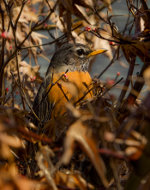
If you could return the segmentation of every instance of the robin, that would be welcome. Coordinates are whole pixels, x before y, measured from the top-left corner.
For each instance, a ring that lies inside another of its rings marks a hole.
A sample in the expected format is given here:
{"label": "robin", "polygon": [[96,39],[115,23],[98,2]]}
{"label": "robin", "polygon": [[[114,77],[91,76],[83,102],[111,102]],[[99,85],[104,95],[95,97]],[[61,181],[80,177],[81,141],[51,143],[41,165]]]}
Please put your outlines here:
{"label": "robin", "polygon": [[69,44],[67,43],[57,50],[53,56],[50,64],[47,70],[44,81],[41,85],[38,92],[33,105],[33,109],[38,118],[35,123],[38,124],[40,123],[43,124],[52,118],[57,118],[57,116],[62,115],[66,112],[65,104],[68,102],[75,104],[81,99],[86,100],[93,96],[92,90],[91,92],[92,86],[92,80],[90,75],[88,71],[89,63],[91,56],[105,52],[107,50],[99,50],[93,51],[87,46],[79,43],[75,44]]}

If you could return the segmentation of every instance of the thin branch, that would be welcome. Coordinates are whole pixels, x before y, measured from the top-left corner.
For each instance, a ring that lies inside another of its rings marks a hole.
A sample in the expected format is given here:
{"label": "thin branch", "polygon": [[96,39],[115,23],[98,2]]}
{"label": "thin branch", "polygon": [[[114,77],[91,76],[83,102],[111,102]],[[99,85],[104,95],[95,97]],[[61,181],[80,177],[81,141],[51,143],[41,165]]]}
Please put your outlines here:
{"label": "thin branch", "polygon": [[98,78],[100,78],[106,71],[114,62],[118,53],[119,46],[115,51],[115,52],[112,59],[108,65],[97,77]]}
{"label": "thin branch", "polygon": [[15,30],[17,27],[18,22],[22,13],[24,7],[26,3],[26,0],[23,0],[21,8],[16,20],[15,24],[14,25]]}
{"label": "thin branch", "polygon": [[[4,58],[4,52],[5,40],[6,39],[2,38],[2,45],[1,43],[2,46],[0,58],[0,98],[3,94],[3,72]],[[2,32],[5,32],[5,28],[4,17],[4,12],[0,4],[1,22],[2,20]],[[1,105],[1,101],[0,103]]]}
{"label": "thin branch", "polygon": [[33,109],[32,108],[32,107],[29,102],[26,96],[26,92],[25,94],[23,87],[21,87],[19,83],[16,81],[15,77],[11,71],[11,76],[12,74],[13,79],[17,85],[20,90],[21,88],[21,92],[23,97],[25,101],[25,102],[31,111],[38,121],[40,121],[40,120],[36,114],[35,113]]}
{"label": "thin branch", "polygon": [[[3,0],[5,5],[5,7],[7,11],[8,16],[10,21],[10,23],[12,30],[14,38],[15,44],[15,49],[17,50],[18,49],[17,44],[16,32],[16,28],[12,20],[11,13],[8,5],[5,0]],[[16,67],[18,79],[19,84],[20,88],[19,89],[20,95],[22,102],[23,108],[25,111],[25,106],[24,99],[22,95],[22,85],[20,77],[19,68],[18,56],[18,52],[17,51],[15,55],[16,59]]]}
{"label": "thin branch", "polygon": [[132,58],[131,61],[129,64],[130,65],[128,70],[128,74],[127,75],[126,80],[123,87],[120,95],[118,99],[117,106],[118,107],[120,107],[120,105],[122,102],[126,94],[126,93],[128,90],[130,83],[130,79],[133,73],[135,64],[135,56],[133,60]]}
{"label": "thin branch", "polygon": [[25,106],[24,99],[22,95],[22,85],[20,77],[19,68],[18,56],[16,53],[16,63],[17,73],[19,85],[20,86],[19,91],[22,102],[23,108],[25,111]]}
{"label": "thin branch", "polygon": [[[37,47],[46,46],[50,45],[59,41],[61,41],[68,36],[67,35],[66,33],[62,35],[53,41],[50,42],[37,45],[30,46],[26,47],[21,47],[21,50],[32,48]],[[72,31],[73,31],[80,27],[81,25],[81,24],[72,29]]]}
{"label": "thin branch", "polygon": [[90,89],[85,93],[84,94],[82,97],[77,100],[74,104],[75,105],[82,101],[85,97],[85,96],[91,92],[93,89],[94,91],[94,87],[90,87],[92,88],[88,88]]}
{"label": "thin branch", "polygon": [[[127,102],[131,101],[131,99],[133,104],[134,104],[143,87],[145,83],[144,79],[143,81],[136,80],[136,82],[135,82],[133,87],[130,92],[127,98]],[[140,72],[139,77],[143,77],[143,73],[145,70],[149,65],[149,64],[144,63],[144,64]],[[136,93],[137,94],[134,93],[135,91]]]}
{"label": "thin branch", "polygon": [[24,43],[35,29],[37,28],[35,27],[38,27],[47,21],[51,15],[54,11],[58,3],[58,0],[57,0],[52,10],[47,16],[44,20],[40,21],[39,21],[36,23],[35,24],[31,29],[22,42],[20,42],[20,43],[9,58],[7,59],[3,67],[4,69],[9,62],[16,54],[18,51],[19,50],[21,50],[22,46]]}
{"label": "thin branch", "polygon": [[114,87],[123,80],[123,77],[121,78],[114,84],[109,88],[107,89],[106,90],[102,95],[103,96]]}
{"label": "thin branch", "polygon": [[11,9],[10,9],[8,4],[7,4],[5,0],[3,0],[4,4],[5,4],[5,8],[6,8],[9,19],[10,23],[10,26],[12,27],[13,37],[14,35],[15,46],[17,50],[17,43],[16,34],[16,30],[14,26],[13,19],[12,21]]}
{"label": "thin branch", "polygon": [[69,102],[69,98],[68,98],[66,93],[64,91],[61,84],[59,83],[57,83],[58,86],[62,92],[66,100]]}

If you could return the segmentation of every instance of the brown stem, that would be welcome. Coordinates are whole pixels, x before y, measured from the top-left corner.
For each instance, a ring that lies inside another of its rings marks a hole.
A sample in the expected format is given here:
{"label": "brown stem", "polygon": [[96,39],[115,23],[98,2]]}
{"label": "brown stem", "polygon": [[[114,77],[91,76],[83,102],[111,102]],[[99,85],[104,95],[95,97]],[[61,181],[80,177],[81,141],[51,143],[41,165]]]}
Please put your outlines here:
{"label": "brown stem", "polygon": [[106,71],[114,62],[114,61],[116,58],[119,48],[120,47],[118,47],[114,54],[113,58],[112,59],[105,69],[96,77],[99,78],[100,78]]}
{"label": "brown stem", "polygon": [[[137,80],[134,85],[129,94],[127,98],[127,102],[132,101],[132,104],[134,104],[143,87],[145,83],[144,80],[142,81]],[[140,72],[139,77],[143,77],[143,73],[148,66],[148,64],[145,64],[145,62]],[[137,94],[134,93],[135,91],[136,93]]]}
{"label": "brown stem", "polygon": [[18,56],[16,53],[16,65],[18,78],[19,86],[19,91],[22,102],[23,108],[25,111],[25,104],[24,99],[22,93],[22,85],[20,77],[19,68]]}
{"label": "brown stem", "polygon": [[17,27],[17,25],[21,15],[26,2],[27,1],[23,0],[21,8],[16,20],[14,26],[15,30]]}
{"label": "brown stem", "polygon": [[121,77],[117,82],[110,87],[111,88],[106,89],[106,91],[103,91],[105,92],[101,95],[103,96],[114,87],[123,80],[123,77]]}
{"label": "brown stem", "polygon": [[120,107],[120,105],[124,98],[129,87],[130,83],[130,79],[133,73],[134,69],[135,62],[135,58],[133,59],[132,59],[130,63],[128,64],[130,64],[128,72],[127,77],[122,90],[120,95],[118,99],[117,107]]}
{"label": "brown stem", "polygon": [[[0,97],[3,96],[3,77],[4,71],[3,67],[4,63],[4,52],[5,40],[6,39],[2,38],[2,46],[0,58]],[[1,19],[2,23],[2,32],[6,31],[5,30],[4,19],[4,12],[0,4]],[[2,103],[1,101],[0,104]]]}

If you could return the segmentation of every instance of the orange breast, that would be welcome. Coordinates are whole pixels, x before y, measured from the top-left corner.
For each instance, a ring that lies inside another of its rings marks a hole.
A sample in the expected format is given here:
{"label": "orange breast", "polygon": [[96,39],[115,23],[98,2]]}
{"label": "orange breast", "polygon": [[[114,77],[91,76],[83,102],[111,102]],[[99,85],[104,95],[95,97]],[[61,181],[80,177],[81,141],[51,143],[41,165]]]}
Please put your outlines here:
{"label": "orange breast", "polygon": [[[52,112],[52,117],[55,116],[55,117],[59,115],[64,113],[66,110],[65,104],[69,101],[69,102],[73,103],[77,102],[80,98],[85,97],[82,99],[88,99],[92,97],[92,91],[88,92],[90,91],[88,90],[92,88],[92,80],[88,72],[81,72],[75,71],[73,72],[69,72],[64,76],[63,77],[64,73],[57,73],[53,75],[52,81],[50,85],[48,86],[47,90],[49,90],[48,97],[49,101],[54,105],[54,108]],[[61,80],[60,78],[61,76]]]}

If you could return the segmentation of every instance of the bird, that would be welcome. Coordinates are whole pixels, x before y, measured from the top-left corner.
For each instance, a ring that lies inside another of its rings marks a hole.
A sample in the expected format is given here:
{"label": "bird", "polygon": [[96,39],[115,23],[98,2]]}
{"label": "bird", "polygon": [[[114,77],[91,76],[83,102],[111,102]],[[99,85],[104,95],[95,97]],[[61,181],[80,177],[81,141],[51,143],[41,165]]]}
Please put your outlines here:
{"label": "bird", "polygon": [[92,90],[92,79],[88,71],[90,60],[92,56],[105,52],[107,50],[101,49],[97,50],[93,50],[86,45],[79,43],[66,43],[59,48],[54,54],[48,67],[44,80],[41,85],[36,96],[34,101],[33,106],[34,115],[36,116],[34,120],[36,125],[44,125],[48,121],[53,118],[57,118],[58,116],[63,115],[66,111],[66,106],[65,106],[67,102],[71,102],[73,104],[77,103],[80,99],[85,100],[91,99],[93,95]]}

